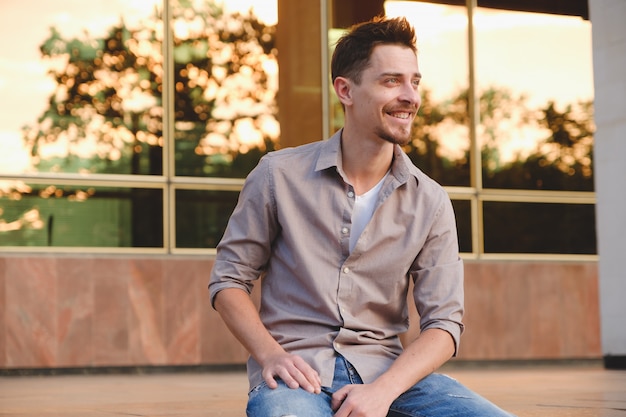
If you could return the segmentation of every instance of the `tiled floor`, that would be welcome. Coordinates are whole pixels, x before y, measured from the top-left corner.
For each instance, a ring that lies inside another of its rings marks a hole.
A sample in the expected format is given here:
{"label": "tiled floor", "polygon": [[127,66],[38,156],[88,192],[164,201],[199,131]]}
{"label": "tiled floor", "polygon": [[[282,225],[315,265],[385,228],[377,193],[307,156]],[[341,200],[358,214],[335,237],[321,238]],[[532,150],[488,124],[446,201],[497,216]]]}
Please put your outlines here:
{"label": "tiled floor", "polygon": [[[0,376],[0,416],[41,417],[168,416],[193,417],[205,416],[244,417],[247,383],[245,374],[241,372],[203,373],[175,373],[116,375],[12,376]],[[626,417],[626,371],[611,371],[595,365],[578,365],[570,366],[551,365],[547,366],[465,368],[453,367],[445,368],[445,372],[519,417],[543,416],[558,417],[570,416],[601,417]]]}

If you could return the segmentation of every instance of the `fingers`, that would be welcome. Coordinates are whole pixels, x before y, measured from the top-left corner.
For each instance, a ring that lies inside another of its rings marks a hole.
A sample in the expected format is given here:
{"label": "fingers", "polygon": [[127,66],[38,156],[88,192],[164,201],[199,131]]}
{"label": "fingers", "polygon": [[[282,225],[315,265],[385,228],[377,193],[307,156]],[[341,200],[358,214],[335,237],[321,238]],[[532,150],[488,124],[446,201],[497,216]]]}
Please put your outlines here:
{"label": "fingers", "polygon": [[275,379],[273,375],[269,373],[263,372],[263,374],[262,372],[263,378],[267,385],[270,389],[276,389],[278,386],[278,384]]}
{"label": "fingers", "polygon": [[337,412],[346,398],[347,398],[349,391],[349,386],[344,386],[344,387],[334,393],[331,398],[331,409],[335,412]]}
{"label": "fingers", "polygon": [[335,392],[331,398],[331,409],[335,412],[334,417],[343,417],[384,416],[388,415],[389,409],[393,400],[389,396],[387,392],[383,391],[371,384],[351,384],[343,387]]}
{"label": "fingers", "polygon": [[295,389],[300,387],[309,392],[317,394],[321,393],[321,380],[317,372],[312,368],[301,358],[295,355],[286,355],[277,358],[265,367],[263,371],[263,377],[269,387],[273,389],[279,386],[274,378],[279,378],[290,388]]}
{"label": "fingers", "polygon": [[300,357],[296,356],[294,359],[294,363],[296,370],[294,378],[301,387],[309,392],[317,394],[321,393],[321,380],[319,374],[307,363]]}

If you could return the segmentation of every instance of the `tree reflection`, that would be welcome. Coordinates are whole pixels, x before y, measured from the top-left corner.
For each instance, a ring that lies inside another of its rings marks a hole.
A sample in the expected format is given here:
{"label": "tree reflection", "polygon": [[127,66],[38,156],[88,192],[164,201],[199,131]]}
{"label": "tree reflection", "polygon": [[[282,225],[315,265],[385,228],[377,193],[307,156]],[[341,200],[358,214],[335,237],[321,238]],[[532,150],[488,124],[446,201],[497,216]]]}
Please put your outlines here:
{"label": "tree reflection", "polygon": [[[23,135],[35,168],[40,172],[76,172],[163,175],[164,117],[173,123],[175,175],[244,178],[263,155],[278,147],[280,133],[276,97],[278,93],[276,27],[263,24],[252,12],[228,14],[212,1],[179,0],[171,2],[174,47],[169,58],[173,67],[172,110],[164,100],[163,14],[158,10],[138,28],[128,28],[123,20],[109,28],[106,37],[96,38],[85,32],[81,38],[65,39],[55,27],[40,47],[56,85],[46,108],[33,125],[24,127]],[[483,188],[593,191],[593,105],[589,101],[560,106],[552,101],[531,109],[525,97],[493,85],[480,92],[478,138],[481,155]],[[469,90],[463,89],[440,101],[435,101],[431,92],[424,89],[420,112],[414,123],[413,139],[404,149],[415,164],[445,186],[470,186]],[[70,203],[92,199],[96,193],[78,189],[63,193],[49,193],[47,188],[20,190],[13,186],[8,189],[0,187],[0,199],[12,202],[0,211],[0,233],[41,230],[44,226],[32,206],[11,204],[23,197],[38,200],[65,198]],[[130,204],[131,242],[123,244],[136,247],[159,247],[163,246],[162,195],[151,190],[134,189],[122,198]],[[503,142],[526,137],[532,145],[512,157],[502,155]],[[338,129],[342,124],[341,106],[334,100],[333,126]],[[213,217],[228,217],[221,211]],[[503,228],[500,238],[510,233]]]}
{"label": "tree reflection", "polygon": [[[162,53],[162,14],[157,10],[139,29],[128,28],[123,21],[109,29],[107,36],[99,40],[86,32],[81,39],[64,39],[56,28],[51,28],[49,37],[40,47],[43,57],[50,62],[50,73],[57,85],[47,108],[34,125],[24,128],[24,137],[37,171],[83,172],[162,175],[164,65]],[[275,97],[278,88],[274,27],[264,25],[251,13],[226,14],[216,3],[181,0],[172,4],[172,23],[174,31],[174,111],[177,175],[202,175],[245,176],[262,154],[274,148],[279,135]],[[49,155],[52,144],[63,151]]]}
{"label": "tree reflection", "polygon": [[[505,163],[492,163],[494,157],[491,148],[483,148],[483,186],[489,188],[562,190],[575,191],[593,191],[594,185],[592,164],[593,156],[593,136],[595,128],[593,120],[593,103],[589,101],[581,101],[574,104],[567,104],[562,111],[554,102],[549,102],[535,111],[524,106],[519,111],[524,111],[525,126],[531,130],[535,145],[530,147],[527,155],[519,155],[514,159]],[[493,147],[498,147],[495,141]]]}
{"label": "tree reflection", "polygon": [[192,13],[189,2],[180,1],[174,8],[173,13],[177,18],[174,25],[174,61],[176,140],[176,175],[239,177],[245,177],[258,161],[263,154],[275,148],[279,138],[276,98],[278,87],[277,53],[275,43],[275,26],[266,26],[252,12],[227,15],[217,6],[210,2],[194,5]]}
{"label": "tree reflection", "polygon": [[[145,173],[131,171],[129,162],[134,153],[141,153],[149,147],[162,146],[162,112],[160,91],[162,82],[162,60],[160,52],[161,41],[157,38],[155,29],[148,27],[137,30],[130,30],[121,23],[109,29],[108,35],[102,39],[95,39],[85,32],[83,39],[64,40],[56,28],[51,28],[50,36],[40,47],[43,57],[51,63],[49,73],[56,83],[56,89],[49,98],[49,106],[39,118],[36,125],[24,128],[24,137],[38,171],[118,173]],[[52,144],[61,151],[46,158],[46,146]],[[137,100],[137,95],[145,96],[144,107],[132,106]]]}
{"label": "tree reflection", "polygon": [[[480,124],[478,128],[478,139],[481,151],[483,186],[487,188],[518,189],[537,189],[583,191],[593,191],[593,105],[590,100],[567,105],[561,111],[553,101],[535,110],[529,107],[525,96],[516,96],[504,88],[490,87],[481,92],[479,100]],[[417,165],[442,184],[450,186],[466,186],[470,185],[469,146],[469,121],[468,91],[464,90],[447,100],[437,103],[432,102],[430,91],[424,90],[422,104],[414,125],[413,139],[405,151]],[[524,152],[520,151],[513,158],[505,159],[501,153],[502,143],[519,136],[528,143]],[[455,152],[442,149],[442,144],[450,140],[463,147]]]}
{"label": "tree reflection", "polygon": [[[86,33],[82,39],[65,40],[54,27],[41,47],[42,55],[51,62],[50,74],[56,80],[56,88],[49,100],[49,107],[40,117],[36,125],[25,128],[24,136],[39,171],[118,173],[162,175],[163,117],[163,95],[162,16],[156,9],[154,15],[138,29],[127,28],[123,21],[110,28],[107,37],[98,40]],[[279,138],[276,99],[278,89],[275,38],[275,27],[263,24],[252,12],[228,14],[217,4],[209,0],[202,2],[180,0],[172,4],[174,43],[173,58],[174,64],[173,119],[175,126],[175,170],[177,175],[245,177],[263,154],[276,148]],[[484,187],[495,188],[593,190],[591,162],[593,137],[592,104],[582,102],[559,108],[551,102],[538,109],[530,109],[524,96],[516,96],[504,88],[490,87],[481,92],[479,100],[480,124],[478,134],[481,149]],[[433,102],[430,91],[424,91],[419,117],[415,121],[414,138],[405,149],[415,163],[444,185],[468,186],[470,177],[468,91],[462,90],[441,102]],[[535,145],[509,160],[501,155],[502,143],[517,136],[526,134]],[[53,143],[63,145],[64,153],[46,158],[42,148]],[[442,145],[451,142],[458,144],[454,152]]]}

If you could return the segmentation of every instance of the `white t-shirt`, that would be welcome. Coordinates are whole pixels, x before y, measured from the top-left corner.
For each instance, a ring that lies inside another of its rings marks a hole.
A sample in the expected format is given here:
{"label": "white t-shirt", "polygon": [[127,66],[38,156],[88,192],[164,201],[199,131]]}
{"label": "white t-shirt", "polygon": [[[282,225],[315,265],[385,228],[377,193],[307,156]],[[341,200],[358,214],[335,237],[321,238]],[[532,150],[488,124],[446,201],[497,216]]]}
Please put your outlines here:
{"label": "white t-shirt", "polygon": [[362,195],[355,197],[354,209],[352,215],[352,231],[351,229],[349,247],[351,253],[359,237],[365,228],[372,216],[376,206],[379,192],[389,172],[371,189]]}

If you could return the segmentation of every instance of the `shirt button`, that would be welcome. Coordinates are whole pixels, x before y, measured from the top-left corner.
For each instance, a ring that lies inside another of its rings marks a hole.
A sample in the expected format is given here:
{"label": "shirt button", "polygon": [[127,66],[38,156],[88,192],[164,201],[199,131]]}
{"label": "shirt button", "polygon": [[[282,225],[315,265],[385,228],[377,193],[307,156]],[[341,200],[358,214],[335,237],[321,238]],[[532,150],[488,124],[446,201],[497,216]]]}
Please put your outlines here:
{"label": "shirt button", "polygon": [[343,227],[341,230],[341,233],[345,235],[346,234],[348,234],[349,230],[347,227]]}
{"label": "shirt button", "polygon": [[350,270],[348,267],[344,267],[343,270],[343,272],[347,274],[348,272],[349,274]]}
{"label": "shirt button", "polygon": [[354,193],[353,191],[349,191],[348,194],[347,194],[349,198],[353,198],[354,197]]}

